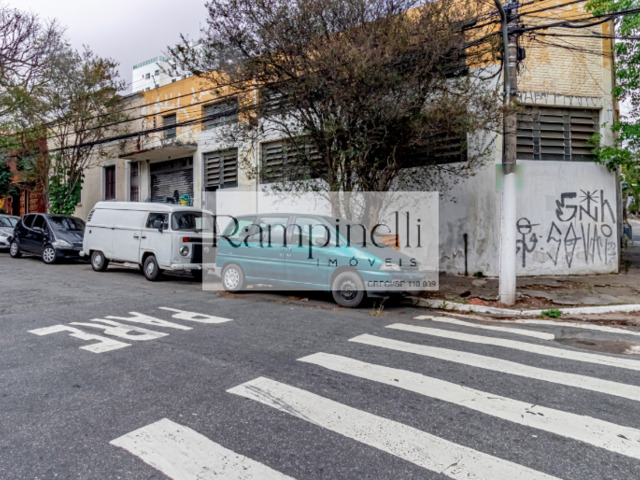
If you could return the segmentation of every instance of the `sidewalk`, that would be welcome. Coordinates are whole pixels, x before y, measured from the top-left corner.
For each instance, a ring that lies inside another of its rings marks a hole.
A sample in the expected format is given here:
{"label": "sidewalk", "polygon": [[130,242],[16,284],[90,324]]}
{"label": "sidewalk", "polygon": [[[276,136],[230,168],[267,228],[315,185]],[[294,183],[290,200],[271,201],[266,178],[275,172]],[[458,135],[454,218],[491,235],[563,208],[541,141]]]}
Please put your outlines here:
{"label": "sidewalk", "polygon": [[[518,277],[517,282],[518,301],[515,306],[509,307],[517,310],[544,309],[591,306],[640,304],[640,242],[636,241],[634,246],[630,246],[623,254],[622,268],[620,274],[610,274],[583,276]],[[421,296],[426,299],[439,300],[464,304],[497,307],[506,307],[497,301],[498,289],[498,278],[479,278],[440,274],[440,290],[436,292],[426,292]],[[640,225],[636,224],[637,231],[640,232]]]}

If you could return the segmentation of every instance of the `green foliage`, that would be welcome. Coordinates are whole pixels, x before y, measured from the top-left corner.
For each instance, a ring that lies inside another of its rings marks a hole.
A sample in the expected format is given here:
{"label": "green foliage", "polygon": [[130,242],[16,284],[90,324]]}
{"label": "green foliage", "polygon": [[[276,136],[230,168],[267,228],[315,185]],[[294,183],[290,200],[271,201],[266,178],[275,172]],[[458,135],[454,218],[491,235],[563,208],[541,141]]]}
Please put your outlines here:
{"label": "green foliage", "polygon": [[559,309],[555,308],[553,309],[547,310],[541,312],[540,316],[546,318],[559,318],[562,316],[562,312]]}
{"label": "green foliage", "polygon": [[0,159],[0,197],[3,197],[12,193],[13,193],[12,182],[11,184],[12,175],[6,161]]}
{"label": "green foliage", "polygon": [[62,171],[50,177],[49,186],[49,209],[51,213],[70,215],[74,214],[77,205],[79,200],[84,175],[69,171]]}
{"label": "green foliage", "polygon": [[[624,14],[614,20],[615,35],[619,37],[614,43],[613,49],[615,57],[615,85],[612,94],[630,110],[619,120],[610,125],[615,139],[612,146],[601,146],[601,135],[596,135],[591,139],[598,161],[611,170],[621,169],[623,189],[623,203],[631,213],[637,213],[639,208],[640,184],[640,39],[640,14]],[[590,0],[584,7],[594,15],[600,15],[636,9],[640,8],[640,0]]]}

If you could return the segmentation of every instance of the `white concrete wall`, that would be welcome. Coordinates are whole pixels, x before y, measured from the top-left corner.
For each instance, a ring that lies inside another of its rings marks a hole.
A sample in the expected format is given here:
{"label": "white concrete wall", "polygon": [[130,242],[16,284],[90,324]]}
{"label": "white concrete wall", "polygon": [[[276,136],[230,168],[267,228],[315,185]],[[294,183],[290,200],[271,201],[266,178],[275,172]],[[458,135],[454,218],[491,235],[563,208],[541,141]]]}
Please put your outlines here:
{"label": "white concrete wall", "polygon": [[[585,162],[519,161],[517,210],[518,214],[518,275],[558,275],[607,273],[616,272],[618,267],[617,208],[616,175],[599,164]],[[440,247],[441,271],[457,274],[464,274],[464,234],[468,234],[468,273],[481,272],[488,276],[496,276],[498,272],[500,236],[500,192],[495,178],[499,173],[494,163],[483,167],[477,174],[443,194],[440,211]]]}

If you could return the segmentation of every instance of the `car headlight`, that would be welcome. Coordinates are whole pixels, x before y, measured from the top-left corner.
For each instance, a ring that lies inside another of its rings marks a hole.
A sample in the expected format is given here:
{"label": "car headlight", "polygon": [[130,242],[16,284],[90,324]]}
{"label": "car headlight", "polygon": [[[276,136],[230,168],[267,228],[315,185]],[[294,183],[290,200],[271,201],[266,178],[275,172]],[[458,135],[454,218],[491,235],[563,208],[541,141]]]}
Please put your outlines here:
{"label": "car headlight", "polygon": [[0,237],[7,238],[9,238],[11,235],[7,233],[3,232],[0,232]]}
{"label": "car headlight", "polygon": [[401,271],[401,269],[399,265],[397,264],[391,264],[383,263],[380,268],[381,271]]}
{"label": "car headlight", "polygon": [[65,240],[60,239],[53,242],[52,245],[55,247],[67,248],[72,247],[72,244],[69,242]]}
{"label": "car headlight", "polygon": [[189,251],[189,247],[185,246],[183,246],[180,250],[180,254],[185,257],[189,255],[190,249]]}

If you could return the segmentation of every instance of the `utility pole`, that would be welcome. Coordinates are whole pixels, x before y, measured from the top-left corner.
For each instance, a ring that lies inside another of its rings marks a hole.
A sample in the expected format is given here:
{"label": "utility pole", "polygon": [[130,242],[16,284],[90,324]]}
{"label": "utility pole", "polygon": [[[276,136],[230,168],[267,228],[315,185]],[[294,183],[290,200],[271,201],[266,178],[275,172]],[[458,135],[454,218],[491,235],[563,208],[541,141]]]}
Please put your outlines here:
{"label": "utility pole", "polygon": [[501,17],[503,46],[504,84],[503,146],[502,163],[502,198],[501,221],[499,279],[499,301],[507,305],[513,305],[516,300],[516,227],[517,217],[516,206],[516,143],[517,117],[514,109],[517,99],[517,72],[518,50],[515,36],[513,32],[517,25],[517,3],[505,0],[506,5],[513,5],[506,12],[500,0],[494,0]]}

